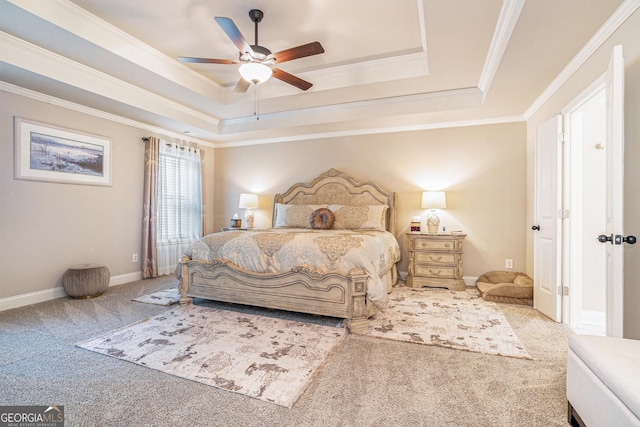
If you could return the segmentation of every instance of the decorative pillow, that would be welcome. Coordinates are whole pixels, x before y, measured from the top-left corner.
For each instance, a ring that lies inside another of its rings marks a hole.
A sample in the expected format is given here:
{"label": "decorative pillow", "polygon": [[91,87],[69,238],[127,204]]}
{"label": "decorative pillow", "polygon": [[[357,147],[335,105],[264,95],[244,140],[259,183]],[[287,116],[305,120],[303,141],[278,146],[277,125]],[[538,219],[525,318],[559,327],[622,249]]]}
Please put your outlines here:
{"label": "decorative pillow", "polygon": [[310,219],[311,214],[316,210],[322,208],[327,208],[327,205],[313,205],[291,204],[284,204],[276,203],[275,207],[276,211],[276,216],[274,228],[311,228]]}
{"label": "decorative pillow", "polygon": [[313,211],[310,217],[311,228],[324,230],[331,229],[333,225],[335,220],[335,216],[332,211],[327,208],[320,208]]}
{"label": "decorative pillow", "polygon": [[329,205],[329,209],[335,214],[334,229],[350,229],[354,230],[361,229],[385,230],[385,213],[388,207],[387,205],[374,205],[362,206],[340,205]]}

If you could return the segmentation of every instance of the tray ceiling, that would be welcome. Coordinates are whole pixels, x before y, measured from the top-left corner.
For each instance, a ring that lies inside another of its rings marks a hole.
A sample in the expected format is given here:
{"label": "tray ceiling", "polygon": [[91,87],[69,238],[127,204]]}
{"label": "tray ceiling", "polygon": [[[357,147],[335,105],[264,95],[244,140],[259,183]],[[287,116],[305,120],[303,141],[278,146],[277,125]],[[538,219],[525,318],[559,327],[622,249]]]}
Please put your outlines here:
{"label": "tray ceiling", "polygon": [[[4,88],[20,88],[210,142],[218,146],[299,139],[311,134],[362,133],[457,122],[522,120],[525,112],[619,8],[634,2],[618,0],[478,0],[369,0],[365,2],[258,0],[252,2],[187,0],[54,0],[42,1],[0,0],[0,71]],[[241,95],[232,91],[239,78],[236,65],[178,63],[177,56],[237,59],[237,49],[212,18],[217,15],[231,18],[250,44],[254,44],[254,26],[247,13],[252,8],[262,9],[265,17],[259,25],[259,43],[274,52],[314,41],[322,43],[326,53],[283,63],[279,67],[314,84],[308,91],[302,91],[273,78]]]}

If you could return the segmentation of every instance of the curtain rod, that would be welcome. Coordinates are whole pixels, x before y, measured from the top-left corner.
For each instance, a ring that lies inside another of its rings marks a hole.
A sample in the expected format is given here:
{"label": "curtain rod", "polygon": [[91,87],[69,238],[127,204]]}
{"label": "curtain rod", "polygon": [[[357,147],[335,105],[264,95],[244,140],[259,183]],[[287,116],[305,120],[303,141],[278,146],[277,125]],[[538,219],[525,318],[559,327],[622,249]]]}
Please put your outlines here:
{"label": "curtain rod", "polygon": [[141,139],[143,142],[147,142],[149,139],[149,137],[143,137]]}

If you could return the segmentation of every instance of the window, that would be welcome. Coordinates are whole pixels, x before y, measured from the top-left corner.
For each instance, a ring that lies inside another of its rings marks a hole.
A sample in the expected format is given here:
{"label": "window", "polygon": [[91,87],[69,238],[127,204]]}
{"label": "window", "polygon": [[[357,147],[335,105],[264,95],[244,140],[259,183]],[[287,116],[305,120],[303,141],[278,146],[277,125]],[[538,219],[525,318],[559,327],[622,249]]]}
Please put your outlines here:
{"label": "window", "polygon": [[162,141],[160,145],[160,150],[158,163],[157,226],[157,238],[158,274],[169,274],[173,272],[181,257],[191,244],[201,237],[202,231],[202,204],[201,163],[200,150],[196,148],[169,144]]}

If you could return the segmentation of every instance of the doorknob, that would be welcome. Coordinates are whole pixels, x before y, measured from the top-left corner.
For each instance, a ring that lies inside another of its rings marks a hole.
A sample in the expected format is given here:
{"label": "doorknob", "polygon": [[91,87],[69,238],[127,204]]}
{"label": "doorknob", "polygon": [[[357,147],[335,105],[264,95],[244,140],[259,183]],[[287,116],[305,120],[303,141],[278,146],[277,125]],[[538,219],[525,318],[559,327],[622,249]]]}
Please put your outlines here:
{"label": "doorknob", "polygon": [[539,225],[535,225],[530,228],[535,231],[539,231],[540,230],[540,226]]}
{"label": "doorknob", "polygon": [[623,236],[622,241],[631,245],[635,244],[637,240],[635,236],[631,235],[627,236]]}
{"label": "doorknob", "polygon": [[613,235],[608,236],[604,235],[599,235],[598,238],[599,242],[603,243],[610,242],[613,244]]}

